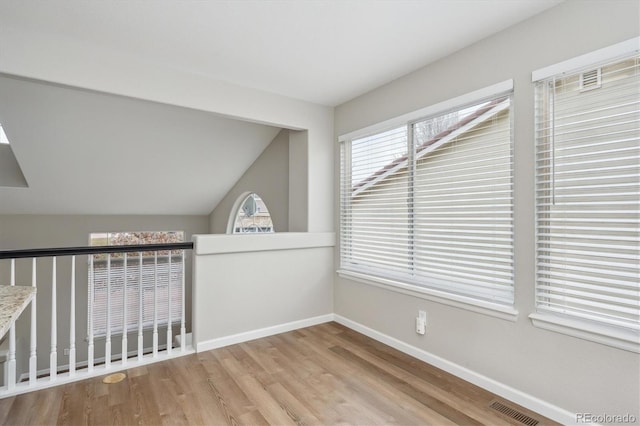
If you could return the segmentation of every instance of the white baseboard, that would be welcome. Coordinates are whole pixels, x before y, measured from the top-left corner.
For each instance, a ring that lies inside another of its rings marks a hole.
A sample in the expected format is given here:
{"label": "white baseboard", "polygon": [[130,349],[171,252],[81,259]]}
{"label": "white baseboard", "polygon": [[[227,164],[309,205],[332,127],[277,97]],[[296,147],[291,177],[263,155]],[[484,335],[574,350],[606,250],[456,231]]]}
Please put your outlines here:
{"label": "white baseboard", "polygon": [[504,398],[538,413],[562,424],[576,424],[576,414],[568,411],[521,391],[504,384],[459,365],[392,337],[365,326],[342,316],[334,314],[334,321],[378,341],[465,380]]}
{"label": "white baseboard", "polygon": [[334,314],[327,314],[319,316],[272,326],[213,339],[195,343],[196,352],[205,351],[240,343],[290,331],[323,323],[334,321]]}

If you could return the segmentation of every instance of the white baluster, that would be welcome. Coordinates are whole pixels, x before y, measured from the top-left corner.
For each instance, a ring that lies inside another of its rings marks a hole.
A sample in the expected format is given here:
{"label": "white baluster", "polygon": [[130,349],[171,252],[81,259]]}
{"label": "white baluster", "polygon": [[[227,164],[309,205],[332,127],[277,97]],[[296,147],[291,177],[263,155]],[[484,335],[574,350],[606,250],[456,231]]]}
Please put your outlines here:
{"label": "white baluster", "polygon": [[157,358],[158,346],[158,332],[157,327],[158,323],[157,318],[157,262],[157,256],[158,252],[155,250],[154,257],[154,297],[153,295],[154,302],[153,325],[153,358]]}
{"label": "white baluster", "polygon": [[70,301],[70,325],[69,334],[70,338],[69,355],[69,376],[74,378],[76,370],[76,357],[75,336],[76,332],[75,327],[75,297],[76,275],[76,256],[71,256],[71,278]]}
{"label": "white baluster", "polygon": [[[37,292],[33,298],[31,304],[31,320],[30,343],[29,373],[29,385],[34,386],[37,379],[37,355],[36,351],[37,347],[37,324],[36,320],[37,304],[36,306]],[[32,258],[32,287],[36,288],[36,258]]]}
{"label": "white baluster", "polygon": [[122,354],[121,359],[123,365],[127,363],[128,344],[127,337],[127,274],[127,254],[125,251],[124,256],[124,270],[123,293],[123,323],[122,346]]}
{"label": "white baluster", "polygon": [[[15,354],[16,350],[15,329],[15,322],[11,324],[9,334],[9,357],[7,367],[7,371],[8,375],[7,380],[7,387],[10,391],[15,388],[16,380],[16,363]],[[10,266],[10,285],[15,287],[15,259],[11,259]]]}
{"label": "white baluster", "polygon": [[167,353],[170,354],[172,353],[172,340],[171,317],[171,311],[172,305],[171,301],[172,297],[171,296],[172,266],[172,252],[170,249],[169,254],[169,266],[167,290],[168,302],[167,327],[167,336],[166,341],[167,349]]}
{"label": "white baluster", "polygon": [[94,313],[93,309],[94,305],[94,255],[89,255],[90,262],[89,271],[89,299],[90,301],[88,307],[89,324],[88,325],[88,336],[89,340],[88,345],[88,372],[92,372],[94,367],[94,325],[93,327],[94,319]]}
{"label": "white baluster", "polygon": [[105,365],[106,369],[109,369],[111,364],[111,253],[109,253],[107,259],[107,317],[106,330],[105,353]]}
{"label": "white baluster", "polygon": [[182,250],[182,258],[181,263],[182,261],[181,288],[181,352],[185,352],[186,348],[186,338],[185,315],[185,257],[186,253],[185,250]]}
{"label": "white baluster", "polygon": [[143,262],[142,251],[139,254],[139,306],[138,331],[138,360],[141,361],[143,357]]}
{"label": "white baluster", "polygon": [[50,380],[55,382],[57,375],[57,299],[57,274],[56,267],[57,257],[52,257],[52,284],[51,307],[51,340],[50,363]]}

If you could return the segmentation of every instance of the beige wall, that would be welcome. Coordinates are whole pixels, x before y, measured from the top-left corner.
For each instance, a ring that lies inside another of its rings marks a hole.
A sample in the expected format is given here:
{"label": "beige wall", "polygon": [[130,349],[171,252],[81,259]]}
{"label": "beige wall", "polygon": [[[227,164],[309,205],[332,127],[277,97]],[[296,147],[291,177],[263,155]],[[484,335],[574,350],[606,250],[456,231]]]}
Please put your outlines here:
{"label": "beige wall", "polygon": [[222,234],[226,233],[229,219],[239,198],[244,194],[251,192],[255,192],[261,197],[270,213],[273,223],[276,232],[286,232],[289,228],[289,130],[283,129],[236,183],[211,213],[209,217],[209,233]]}
{"label": "beige wall", "polygon": [[[192,235],[208,232],[207,216],[108,216],[0,215],[0,250],[87,246],[89,233],[113,231],[152,231],[169,230],[184,231],[186,240],[191,242]],[[51,258],[44,258],[38,261],[37,276],[38,293],[37,297],[38,369],[47,368],[49,362],[51,311]],[[68,357],[63,354],[63,350],[69,347],[70,289],[70,258],[66,257],[57,261],[57,293],[58,365],[68,364]],[[87,269],[86,256],[79,256],[76,262],[76,332],[77,361],[84,361],[87,356],[87,344],[84,339],[87,334]],[[25,372],[28,367],[30,314],[28,309],[17,322],[17,353],[18,373]],[[31,259],[16,260],[16,285],[31,285]],[[185,298],[187,326],[190,331],[191,317],[191,254],[187,254],[185,280],[187,293]],[[9,283],[9,260],[0,260],[0,283]],[[104,356],[104,338],[96,341],[96,357]],[[120,337],[113,337],[113,353],[120,353]],[[135,339],[129,338],[129,346],[135,345]],[[163,341],[165,333],[160,333],[161,345]]]}
{"label": "beige wall", "polygon": [[27,183],[20,167],[17,162],[11,146],[7,144],[0,144],[0,187],[27,187]]}
{"label": "beige wall", "polygon": [[[310,201],[317,202],[316,195],[319,194],[315,191],[311,191],[310,197],[310,179],[314,180],[318,177],[316,174],[310,175],[310,171],[317,166],[318,160],[310,156],[309,131],[289,131],[289,215],[288,232],[295,232],[318,231],[316,211],[309,211]],[[329,144],[326,146],[330,151],[333,145]],[[321,153],[326,158],[328,150]],[[332,170],[324,170],[327,172],[332,173]]]}
{"label": "beige wall", "polygon": [[[534,311],[535,258],[534,227],[534,110],[531,71],[640,35],[640,4],[636,1],[569,1],[336,108],[335,113],[335,137],[508,79],[514,79],[515,195],[515,308],[520,312],[517,320],[512,322],[448,306],[413,296],[337,277],[334,286],[334,309],[335,313],[384,334],[553,405],[574,413],[583,412],[617,414],[631,413],[640,419],[640,360],[637,354],[533,327],[528,315]],[[427,311],[429,322],[426,336],[416,335],[413,321],[419,309]]]}
{"label": "beige wall", "polygon": [[272,234],[214,235],[201,235],[196,237],[194,251],[194,343],[198,351],[209,349],[309,325],[318,322],[325,322],[331,319],[333,306],[333,249],[335,237],[334,233],[276,233]]}

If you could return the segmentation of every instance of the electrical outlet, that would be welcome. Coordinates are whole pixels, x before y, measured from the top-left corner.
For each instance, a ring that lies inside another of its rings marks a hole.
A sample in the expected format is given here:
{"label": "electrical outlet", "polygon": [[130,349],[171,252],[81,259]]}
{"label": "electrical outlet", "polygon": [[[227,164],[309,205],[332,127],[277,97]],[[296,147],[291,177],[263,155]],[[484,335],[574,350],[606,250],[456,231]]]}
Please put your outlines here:
{"label": "electrical outlet", "polygon": [[416,333],[423,335],[426,333],[426,329],[424,321],[419,317],[416,317]]}
{"label": "electrical outlet", "polygon": [[69,356],[69,352],[70,352],[68,348],[64,348],[63,353],[65,356]]}
{"label": "electrical outlet", "polygon": [[426,333],[426,329],[427,319],[426,311],[419,311],[418,316],[417,318],[416,316],[416,333],[423,335]]}

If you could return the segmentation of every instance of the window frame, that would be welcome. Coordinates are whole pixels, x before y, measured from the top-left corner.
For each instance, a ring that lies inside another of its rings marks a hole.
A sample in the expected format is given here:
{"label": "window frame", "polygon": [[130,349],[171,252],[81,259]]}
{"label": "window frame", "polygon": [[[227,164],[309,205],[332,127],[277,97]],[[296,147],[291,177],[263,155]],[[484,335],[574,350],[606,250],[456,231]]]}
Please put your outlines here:
{"label": "window frame", "polygon": [[[230,213],[227,225],[226,233],[234,235],[259,234],[272,234],[276,232],[271,213],[266,204],[263,197],[259,195],[256,191],[246,191],[241,194],[235,201]],[[236,223],[240,212],[243,206],[246,201],[251,195],[255,195],[265,204],[265,208],[270,217],[271,225],[271,231],[247,232],[236,232]]]}
{"label": "window frame", "polygon": [[[372,273],[374,268],[368,268],[361,270],[354,268],[342,267],[342,255],[340,255],[340,264],[337,273],[340,277],[402,293],[506,320],[515,321],[518,316],[518,312],[515,308],[515,302],[510,305],[495,303],[489,301],[447,291],[440,288],[414,284],[388,274],[380,274]],[[513,80],[507,80],[421,109],[353,132],[346,133],[338,138],[338,142],[342,151],[345,142],[390,130],[397,127],[406,126],[408,137],[412,138],[412,129],[415,124],[428,118],[455,110],[462,110],[467,106],[503,96],[509,96],[511,100],[510,111],[511,174],[512,184],[514,177],[514,148],[513,109]],[[340,207],[341,215],[343,210],[350,208],[344,204],[341,181]],[[348,231],[341,223],[340,232],[341,237]],[[339,167],[344,167],[342,158]],[[515,204],[512,198],[512,210]],[[512,253],[515,248],[512,241]],[[515,283],[511,284],[515,292]]]}
{"label": "window frame", "polygon": [[[540,208],[536,200],[535,233],[535,242],[536,270],[534,312],[528,316],[535,327],[559,333],[640,354],[640,342],[639,333],[629,329],[613,326],[567,314],[558,314],[546,311],[539,307],[538,292],[538,275],[540,268],[538,264],[539,238],[538,227]],[[551,78],[578,75],[582,72],[590,69],[640,54],[640,36],[574,58],[536,70],[532,74],[532,84],[542,82]],[[533,137],[537,153],[538,139],[535,133]],[[534,133],[538,128],[537,121],[534,126]],[[538,184],[538,176],[536,171],[536,187]]]}

